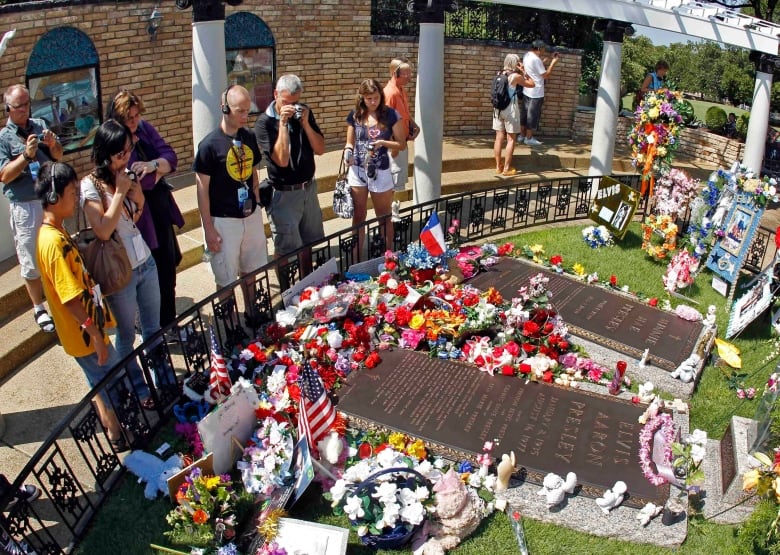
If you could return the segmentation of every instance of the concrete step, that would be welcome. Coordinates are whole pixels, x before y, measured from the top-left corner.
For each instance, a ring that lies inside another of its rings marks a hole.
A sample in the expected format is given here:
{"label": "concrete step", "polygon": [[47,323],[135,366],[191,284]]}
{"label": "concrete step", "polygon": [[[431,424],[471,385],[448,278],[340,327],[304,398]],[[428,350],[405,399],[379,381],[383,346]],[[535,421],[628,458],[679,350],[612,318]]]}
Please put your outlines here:
{"label": "concrete step", "polygon": [[[517,147],[513,164],[518,170],[518,174],[510,179],[494,175],[493,139],[485,137],[447,138],[443,148],[442,196],[464,191],[486,190],[509,183],[527,182],[587,175],[590,146],[566,141],[554,142],[532,149],[523,145]],[[0,349],[0,380],[57,341],[56,334],[47,334],[39,330],[33,319],[29,300],[15,258],[0,262],[0,305],[3,309],[0,319],[0,331],[6,339]],[[183,172],[167,179],[174,188],[174,196],[184,216],[185,226],[177,233],[183,258],[178,270],[179,274],[202,263],[203,239],[197,202],[194,173]],[[336,149],[317,158],[317,177],[319,196],[327,235],[349,227],[352,221],[336,218],[332,210],[332,196],[342,151]],[[615,173],[635,173],[624,153],[618,153],[614,163]],[[212,289],[208,288],[196,297],[183,297],[177,290],[177,310],[184,310]],[[410,182],[405,192],[397,195],[403,206],[412,202],[412,186]],[[270,229],[266,222],[269,254],[273,254]],[[369,219],[375,217],[369,200]],[[409,159],[414,160],[412,148]]]}

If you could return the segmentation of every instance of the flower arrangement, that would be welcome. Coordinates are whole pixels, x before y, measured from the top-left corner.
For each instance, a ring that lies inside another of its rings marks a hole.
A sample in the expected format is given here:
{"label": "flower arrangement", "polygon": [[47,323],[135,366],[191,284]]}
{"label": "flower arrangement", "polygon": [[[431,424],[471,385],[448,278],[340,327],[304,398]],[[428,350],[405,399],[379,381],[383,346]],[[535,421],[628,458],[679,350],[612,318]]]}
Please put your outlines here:
{"label": "flower arrangement", "polygon": [[602,225],[596,226],[591,225],[583,229],[582,234],[583,238],[586,243],[591,248],[610,247],[614,245],[614,241],[612,236],[605,226]]}
{"label": "flower arrangement", "polygon": [[753,171],[740,163],[735,162],[729,170],[720,169],[709,177],[719,189],[727,188],[743,197],[743,201],[746,195],[756,206],[763,207],[771,200],[776,202],[778,198],[777,182],[775,178],[767,176],[761,177]]}
{"label": "flower arrangement", "polygon": [[244,513],[251,507],[253,497],[245,492],[239,494],[233,487],[233,483],[229,475],[212,476],[202,474],[201,469],[196,467],[186,477],[177,494],[178,506],[168,513],[166,520],[173,529],[164,533],[175,544],[215,548],[231,542],[236,534],[236,528]]}
{"label": "flower arrangement", "polygon": [[[642,225],[643,235],[641,248],[651,257],[658,260],[664,259],[675,249],[676,245],[678,228],[671,216],[667,215],[658,215],[652,214],[647,216]],[[663,243],[659,246],[652,241],[653,236],[656,231],[660,232],[663,238]]]}
{"label": "flower arrangement", "polygon": [[683,288],[692,285],[695,279],[695,275],[699,264],[699,259],[690,254],[688,250],[682,249],[673,256],[662,279],[666,291],[673,293],[679,288]]}
{"label": "flower arrangement", "polygon": [[757,452],[751,455],[756,462],[756,466],[743,474],[743,491],[756,493],[759,497],[771,499],[779,506],[777,515],[770,525],[767,535],[767,542],[776,543],[780,537],[780,449],[775,448],[770,456],[761,452]]}
{"label": "flower arrangement", "polygon": [[693,199],[697,196],[700,183],[699,180],[690,178],[685,172],[677,169],[672,169],[666,174],[661,176],[656,182],[654,198],[654,209],[660,214],[668,215],[674,218],[684,213]]}
{"label": "flower arrangement", "polygon": [[259,493],[268,497],[276,488],[284,485],[285,481],[291,477],[289,470],[293,452],[293,435],[289,422],[285,421],[280,422],[270,416],[263,419],[243,450],[243,460],[238,461],[237,468],[241,471],[244,488],[251,493]]}
{"label": "flower arrangement", "polygon": [[655,174],[664,174],[670,170],[674,152],[679,144],[678,139],[683,126],[682,116],[677,112],[676,104],[682,100],[681,93],[664,89],[656,91],[649,91],[637,108],[635,114],[635,123],[628,137],[632,152],[632,164],[642,172],[642,192],[643,196],[648,188],[652,196]]}
{"label": "flower arrangement", "polygon": [[704,482],[705,476],[702,466],[702,462],[706,453],[707,433],[699,429],[695,429],[692,434],[687,435],[681,442],[676,442],[672,444],[672,451],[674,458],[672,465],[676,476],[684,480],[686,487],[689,491],[697,491]]}
{"label": "flower arrangement", "polygon": [[662,433],[664,444],[664,449],[663,460],[666,465],[671,465],[673,455],[672,446],[676,438],[677,430],[675,426],[671,415],[667,413],[659,413],[649,418],[641,430],[639,439],[640,443],[639,455],[641,468],[645,477],[653,485],[658,486],[668,483],[666,479],[653,471],[652,464],[652,444],[655,433],[660,429]]}

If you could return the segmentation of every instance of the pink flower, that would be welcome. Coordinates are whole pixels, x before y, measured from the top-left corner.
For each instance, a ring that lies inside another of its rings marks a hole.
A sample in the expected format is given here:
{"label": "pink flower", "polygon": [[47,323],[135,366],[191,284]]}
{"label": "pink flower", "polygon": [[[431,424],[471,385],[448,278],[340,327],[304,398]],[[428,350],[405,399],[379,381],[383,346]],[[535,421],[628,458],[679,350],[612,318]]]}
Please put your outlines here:
{"label": "pink flower", "polygon": [[736,390],[736,394],[739,399],[745,399],[746,395],[745,389],[739,388]]}

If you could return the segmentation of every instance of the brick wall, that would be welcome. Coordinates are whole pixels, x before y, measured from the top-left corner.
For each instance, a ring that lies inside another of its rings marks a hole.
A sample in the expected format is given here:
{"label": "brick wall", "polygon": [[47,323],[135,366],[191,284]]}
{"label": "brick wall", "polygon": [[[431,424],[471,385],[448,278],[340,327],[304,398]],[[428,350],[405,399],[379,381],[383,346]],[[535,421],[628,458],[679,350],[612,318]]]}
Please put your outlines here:
{"label": "brick wall", "polygon": [[[123,3],[48,8],[29,12],[3,14],[4,28],[18,30],[0,64],[0,90],[24,79],[29,52],[42,35],[56,26],[71,26],[82,30],[93,41],[99,56],[102,103],[121,87],[127,87],[143,97],[146,107],[145,118],[155,125],[179,155],[180,170],[187,170],[193,158],[191,92],[192,11],[177,11],[172,2],[158,5],[163,18],[156,42],[151,42],[146,33],[146,21],[156,2]],[[370,33],[371,6],[363,0],[291,0],[260,5],[246,3],[235,8],[227,7],[227,15],[239,11],[253,12],[268,25],[276,40],[276,74],[296,73],[303,79],[306,90],[303,98],[314,110],[330,148],[342,145],[345,138],[345,116],[354,103],[357,86],[362,79],[376,76],[383,84],[387,79],[389,59],[402,54],[414,62],[417,58],[417,38],[403,40],[372,37]],[[490,85],[494,72],[500,68],[505,54],[524,50],[468,41],[448,41],[445,46],[445,114],[444,131],[446,135],[491,135]],[[565,52],[548,82],[539,136],[568,137],[574,121],[580,61],[580,51]],[[81,174],[90,168],[88,151],[67,154],[66,159]],[[409,87],[413,113],[415,81]]]}
{"label": "brick wall", "polygon": [[[698,160],[723,167],[730,167],[735,160],[742,160],[744,153],[744,143],[712,133],[705,129],[686,128],[681,131],[680,143],[675,155],[692,160]],[[587,141],[591,139],[595,113],[591,111],[577,111],[574,118],[574,126],[572,133],[576,140]],[[627,137],[633,125],[633,118],[619,117],[616,130],[615,143],[618,148],[629,148]]]}

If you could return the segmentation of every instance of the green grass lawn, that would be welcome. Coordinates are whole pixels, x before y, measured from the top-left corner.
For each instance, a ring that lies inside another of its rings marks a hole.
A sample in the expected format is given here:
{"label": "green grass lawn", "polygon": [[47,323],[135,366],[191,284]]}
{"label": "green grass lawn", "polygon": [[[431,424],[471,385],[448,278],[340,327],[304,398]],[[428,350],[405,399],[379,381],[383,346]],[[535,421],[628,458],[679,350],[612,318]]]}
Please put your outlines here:
{"label": "green grass lawn", "polygon": [[[712,106],[717,106],[723,108],[727,114],[733,112],[738,119],[743,113],[749,113],[748,111],[732,106],[711,102],[698,100],[688,99],[694,109],[695,117],[702,122],[705,121],[705,115],[707,110]],[[623,109],[631,110],[634,97],[634,93],[623,97],[622,104]]]}
{"label": "green grass lawn", "polygon": [[[592,250],[582,240],[581,231],[587,224],[528,232],[511,239],[518,245],[543,244],[547,257],[560,253],[566,268],[581,262],[588,273],[597,272],[603,281],[615,274],[619,284],[650,297],[667,298],[661,279],[667,264],[650,260],[640,249],[642,227],[634,222],[624,238],[615,247]],[[584,555],[600,553],[633,555],[670,553],[724,555],[754,553],[754,548],[737,537],[738,527],[714,524],[694,516],[689,522],[688,538],[679,550],[670,550],[595,537],[560,527],[526,519],[525,528],[530,551],[535,555],[553,554]],[[133,476],[128,476],[104,506],[90,533],[77,551],[82,554],[119,553],[117,545],[125,555],[155,553],[148,547],[150,542],[166,545],[163,533],[167,528],[164,516],[172,508],[168,500],[147,501]],[[720,438],[733,414],[752,417],[758,400],[740,400],[717,368],[708,363],[691,402],[691,429],[701,428],[714,438]],[[745,385],[761,391],[776,362],[763,362],[772,347],[772,340],[767,319],[761,319],[752,324],[737,338],[732,341],[741,349]],[[484,521],[476,533],[451,553],[459,555],[518,553],[509,521],[504,514],[495,514]],[[722,333],[728,321],[725,299],[712,289],[710,271],[702,271],[685,295],[698,302],[697,308],[704,313],[709,304],[718,306],[718,328]],[[291,513],[294,517],[347,527],[347,519],[332,516],[328,505],[313,485]],[[351,555],[369,553],[352,532],[348,551]],[[670,298],[674,306],[684,302],[677,298]],[[166,435],[165,440],[173,443],[176,439]]]}

